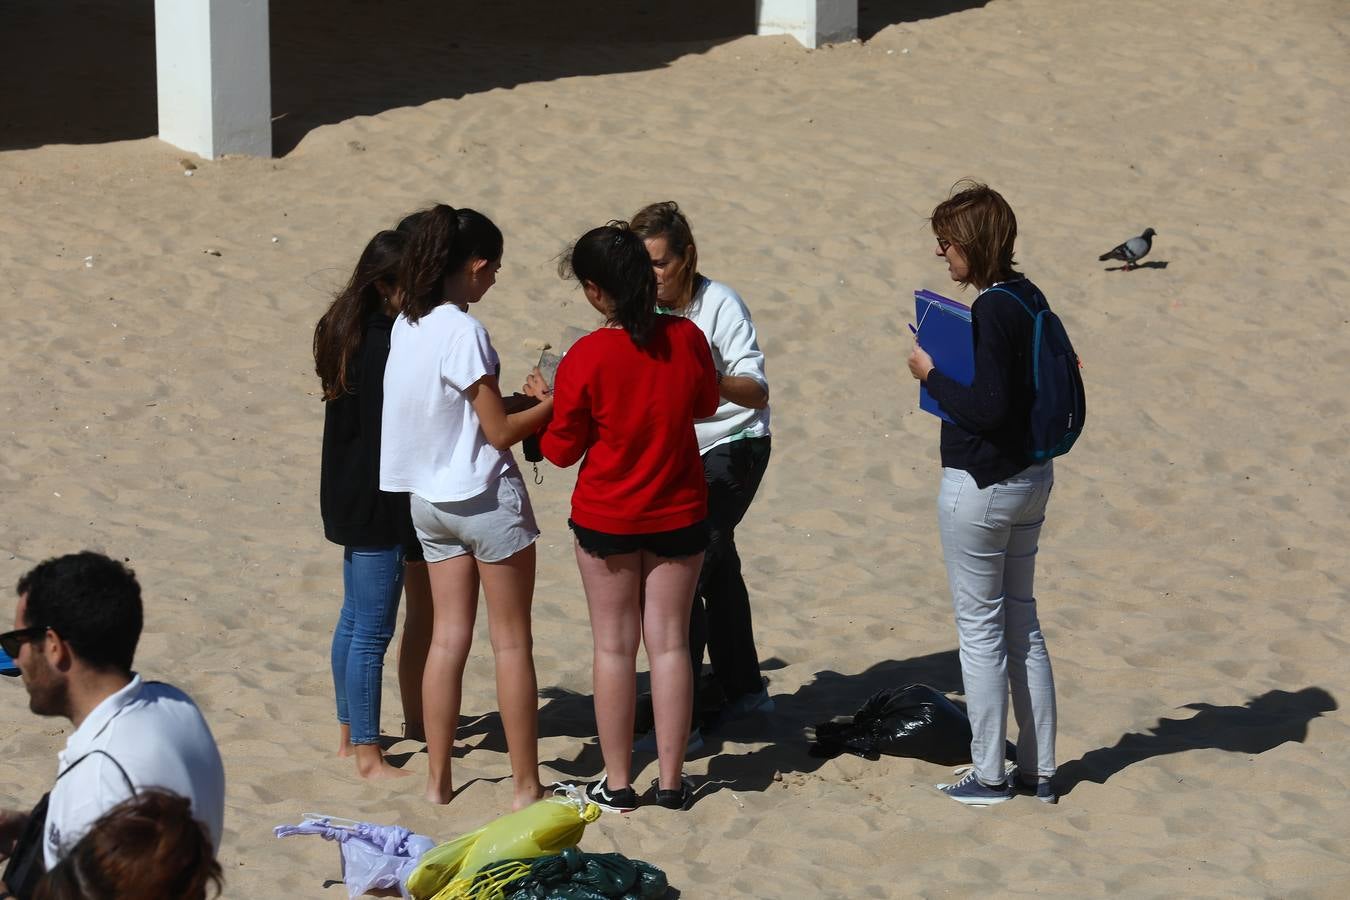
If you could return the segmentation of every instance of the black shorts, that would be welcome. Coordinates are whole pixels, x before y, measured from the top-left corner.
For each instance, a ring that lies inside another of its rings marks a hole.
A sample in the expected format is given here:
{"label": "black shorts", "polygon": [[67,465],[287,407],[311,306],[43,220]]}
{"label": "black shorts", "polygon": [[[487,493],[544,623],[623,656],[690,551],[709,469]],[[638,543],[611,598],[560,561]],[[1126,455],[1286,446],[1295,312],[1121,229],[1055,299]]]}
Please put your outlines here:
{"label": "black shorts", "polygon": [[586,528],[569,519],[568,524],[575,535],[579,545],[587,554],[601,559],[614,555],[645,551],[664,558],[680,558],[692,556],[706,551],[709,541],[709,533],[706,520],[683,528],[668,531],[640,534],[612,534]]}

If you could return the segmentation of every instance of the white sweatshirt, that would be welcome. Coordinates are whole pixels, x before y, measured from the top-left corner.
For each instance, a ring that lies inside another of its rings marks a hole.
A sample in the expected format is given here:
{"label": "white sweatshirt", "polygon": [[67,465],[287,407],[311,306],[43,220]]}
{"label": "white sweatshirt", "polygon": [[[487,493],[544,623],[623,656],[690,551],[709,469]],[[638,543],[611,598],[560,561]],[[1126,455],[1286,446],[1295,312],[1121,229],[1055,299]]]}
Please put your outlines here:
{"label": "white sweatshirt", "polygon": [[[751,377],[768,389],[764,355],[758,345],[756,331],[747,307],[735,291],[723,283],[701,277],[690,305],[672,314],[681,315],[693,321],[709,341],[716,369],[724,375]],[[768,406],[760,410],[749,409],[723,399],[712,417],[697,421],[695,425],[700,454],[705,454],[716,446],[735,440],[769,436],[770,411]]]}

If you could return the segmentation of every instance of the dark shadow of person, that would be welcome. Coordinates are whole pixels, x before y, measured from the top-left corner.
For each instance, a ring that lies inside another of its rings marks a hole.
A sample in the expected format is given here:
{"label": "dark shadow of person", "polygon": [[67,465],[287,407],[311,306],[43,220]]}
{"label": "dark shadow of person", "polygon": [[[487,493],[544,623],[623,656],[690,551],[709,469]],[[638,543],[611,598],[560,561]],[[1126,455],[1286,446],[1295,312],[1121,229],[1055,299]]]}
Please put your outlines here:
{"label": "dark shadow of person", "polygon": [[[904,660],[885,660],[857,673],[848,674],[827,670],[817,672],[811,681],[790,694],[773,694],[776,709],[772,715],[750,717],[723,725],[717,731],[704,734],[706,744],[697,756],[711,755],[705,778],[696,780],[695,801],[718,791],[762,792],[789,775],[814,773],[830,760],[812,753],[806,730],[816,724],[843,715],[852,715],[864,701],[879,691],[917,683],[926,684],[945,694],[963,691],[958,653],[953,649]],[[728,742],[768,744],[747,753],[722,752]]]}
{"label": "dark shadow of person", "polygon": [[[706,778],[696,780],[695,801],[720,790],[763,791],[787,774],[815,772],[829,759],[811,754],[807,728],[840,715],[852,715],[864,701],[880,690],[918,683],[926,684],[946,694],[963,691],[958,652],[953,649],[904,660],[882,661],[859,673],[848,674],[827,670],[817,672],[811,681],[790,694],[770,692],[776,706],[773,715],[757,715],[726,724],[711,732],[704,732],[704,747],[688,758],[711,757]],[[604,769],[597,740],[592,696],[551,686],[540,691],[545,700],[539,712],[539,737],[568,736],[583,739],[574,755],[540,762],[572,779],[593,779]],[[475,747],[506,752],[499,716],[495,711],[477,717],[465,716],[457,732],[457,743],[482,735],[482,739]],[[748,753],[722,752],[727,742],[768,744]],[[651,757],[635,753],[634,772]]]}
{"label": "dark shadow of person", "polygon": [[1311,720],[1339,707],[1332,696],[1321,687],[1308,687],[1296,692],[1273,690],[1252,699],[1242,706],[1217,706],[1201,702],[1187,704],[1180,708],[1198,710],[1197,714],[1187,719],[1161,719],[1147,734],[1127,733],[1113,746],[1096,749],[1059,767],[1054,783],[1060,796],[1068,795],[1083,780],[1101,784],[1130,765],[1155,757],[1199,749],[1216,749],[1243,754],[1260,754],[1288,742],[1305,742]]}

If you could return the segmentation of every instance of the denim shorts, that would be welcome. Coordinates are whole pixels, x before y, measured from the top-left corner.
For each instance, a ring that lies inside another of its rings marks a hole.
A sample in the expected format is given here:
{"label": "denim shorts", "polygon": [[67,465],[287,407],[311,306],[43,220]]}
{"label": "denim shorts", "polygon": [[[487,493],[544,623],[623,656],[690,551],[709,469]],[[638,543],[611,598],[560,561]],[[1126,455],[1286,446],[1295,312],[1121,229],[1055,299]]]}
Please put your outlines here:
{"label": "denim shorts", "polygon": [[614,534],[586,528],[569,519],[568,524],[574,533],[578,544],[589,555],[599,558],[642,551],[664,558],[682,558],[696,555],[705,551],[709,542],[709,533],[706,520],[687,527],[668,531],[640,534]]}
{"label": "denim shorts", "polygon": [[470,554],[479,561],[491,563],[506,560],[534,542],[540,535],[523,478],[514,470],[503,475],[479,495],[463,500],[433,503],[415,495],[410,498],[413,522],[427,562],[432,563]]}

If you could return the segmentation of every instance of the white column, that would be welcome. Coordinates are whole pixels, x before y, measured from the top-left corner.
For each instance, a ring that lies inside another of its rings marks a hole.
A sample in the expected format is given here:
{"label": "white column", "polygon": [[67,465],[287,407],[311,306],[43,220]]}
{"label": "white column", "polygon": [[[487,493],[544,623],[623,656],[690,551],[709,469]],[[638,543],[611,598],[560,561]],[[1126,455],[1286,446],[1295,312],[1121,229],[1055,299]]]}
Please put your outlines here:
{"label": "white column", "polygon": [[159,135],[165,141],[211,160],[225,154],[268,156],[272,155],[268,0],[155,0]]}
{"label": "white column", "polygon": [[757,33],[761,35],[790,34],[808,48],[815,48],[823,44],[848,41],[857,38],[858,0],[757,0]]}

